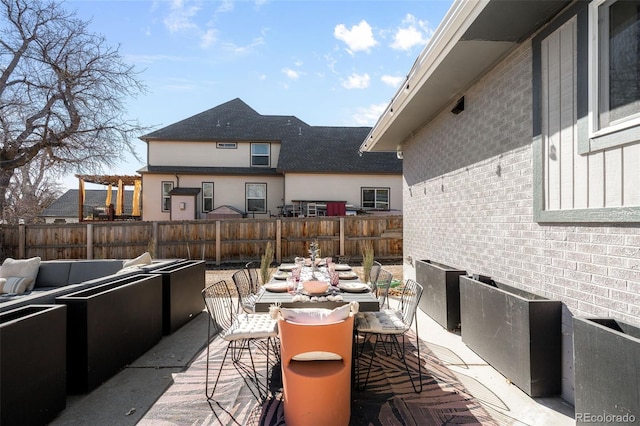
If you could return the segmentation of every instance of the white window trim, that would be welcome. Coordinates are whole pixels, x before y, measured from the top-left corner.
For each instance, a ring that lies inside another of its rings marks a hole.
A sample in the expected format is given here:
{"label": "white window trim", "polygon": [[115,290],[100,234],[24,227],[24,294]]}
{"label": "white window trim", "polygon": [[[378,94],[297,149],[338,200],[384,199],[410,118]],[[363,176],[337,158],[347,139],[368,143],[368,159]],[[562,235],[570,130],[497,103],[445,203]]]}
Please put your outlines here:
{"label": "white window trim", "polygon": [[[268,188],[266,182],[245,182],[245,209],[247,213],[259,214],[260,213],[267,213],[267,194],[268,196],[267,190]],[[264,198],[249,197],[248,190],[248,185],[259,185],[264,186]],[[264,200],[264,210],[249,210],[249,199],[255,199]]]}
{"label": "white window trim", "polygon": [[[361,203],[363,209],[374,210],[381,210],[386,211],[390,210],[391,199],[390,192],[390,188],[386,187],[361,187]],[[386,203],[388,207],[385,209],[379,209],[377,206],[379,202],[377,197],[378,191],[387,191],[388,198]],[[364,190],[374,191],[374,207],[364,207]]]}
{"label": "white window trim", "polygon": [[[251,143],[250,150],[250,166],[253,167],[266,168],[270,167],[271,161],[271,144],[262,142],[254,142],[256,143]],[[254,154],[253,151],[253,146],[256,145],[266,145],[268,148],[268,152],[266,155],[260,154]],[[253,164],[253,160],[254,156],[259,157],[267,157],[268,160],[266,165],[255,165]]]}
{"label": "white window trim", "polygon": [[611,0],[594,0],[589,5],[589,68],[588,72],[589,86],[589,93],[588,102],[589,106],[588,121],[589,132],[588,139],[588,144],[581,144],[579,153],[584,154],[630,143],[640,141],[640,112],[606,127],[599,128],[599,117],[600,109],[599,105],[600,87],[599,40],[598,7],[606,3],[615,3]]}
{"label": "white window trim", "polygon": [[[202,198],[202,211],[203,213],[207,213],[214,210],[214,195],[215,187],[214,182],[210,181],[205,181],[207,182],[202,182],[201,186],[202,186],[201,194]],[[211,184],[212,188],[212,193],[211,197],[205,197],[204,185],[206,184]],[[208,199],[206,198],[211,198],[212,202],[211,203],[211,210],[205,210],[205,199]]]}
{"label": "white window trim", "polygon": [[[170,212],[171,210],[171,197],[168,193],[166,197],[165,196],[165,192],[164,190],[165,184],[171,184],[171,189],[169,192],[175,187],[175,183],[171,181],[162,181],[161,184],[161,211],[164,212]],[[169,198],[169,208],[165,208],[165,199]]]}

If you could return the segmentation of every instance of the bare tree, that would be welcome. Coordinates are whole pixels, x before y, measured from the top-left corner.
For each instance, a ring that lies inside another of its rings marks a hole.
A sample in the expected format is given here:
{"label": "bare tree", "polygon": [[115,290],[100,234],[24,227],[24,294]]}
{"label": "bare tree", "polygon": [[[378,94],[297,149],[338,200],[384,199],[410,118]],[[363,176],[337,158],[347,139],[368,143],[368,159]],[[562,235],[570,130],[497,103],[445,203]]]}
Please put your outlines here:
{"label": "bare tree", "polygon": [[51,171],[48,166],[49,160],[46,155],[39,155],[29,163],[15,170],[14,175],[7,190],[7,201],[5,205],[5,212],[4,216],[9,222],[18,223],[21,219],[25,223],[31,223],[40,221],[38,217],[43,210],[51,205],[62,194],[62,189],[56,178],[56,174]]}
{"label": "bare tree", "polygon": [[[0,0],[0,214],[5,214],[8,191],[17,170],[37,159],[61,172],[97,173],[114,164],[128,153],[137,158],[133,143],[136,137],[148,130],[137,122],[125,119],[124,101],[145,92],[145,87],[138,79],[139,74],[133,67],[126,64],[119,53],[119,47],[109,47],[102,36],[88,32],[89,22],[78,19],[74,13],[65,11],[57,2],[44,0]],[[26,190],[25,185],[17,185],[16,190]]]}

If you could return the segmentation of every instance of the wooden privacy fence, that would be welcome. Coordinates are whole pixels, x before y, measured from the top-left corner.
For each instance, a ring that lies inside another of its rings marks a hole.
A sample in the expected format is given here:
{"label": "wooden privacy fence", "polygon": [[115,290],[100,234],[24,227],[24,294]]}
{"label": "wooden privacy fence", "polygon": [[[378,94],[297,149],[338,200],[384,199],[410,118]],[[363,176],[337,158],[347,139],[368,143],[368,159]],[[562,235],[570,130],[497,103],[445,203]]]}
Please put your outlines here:
{"label": "wooden privacy fence", "polygon": [[1,225],[1,257],[25,258],[39,256],[44,260],[63,259],[98,259],[102,258],[129,259],[148,251],[157,259],[176,258],[202,259],[215,264],[247,262],[260,259],[268,242],[273,244],[275,260],[279,262],[292,260],[297,256],[308,256],[309,241],[317,240],[323,256],[347,255],[354,259],[361,259],[361,241],[372,241],[376,259],[387,260],[402,259],[402,216],[347,216],[340,217],[244,219],[150,222],[137,221],[129,222],[99,222],[68,224]]}

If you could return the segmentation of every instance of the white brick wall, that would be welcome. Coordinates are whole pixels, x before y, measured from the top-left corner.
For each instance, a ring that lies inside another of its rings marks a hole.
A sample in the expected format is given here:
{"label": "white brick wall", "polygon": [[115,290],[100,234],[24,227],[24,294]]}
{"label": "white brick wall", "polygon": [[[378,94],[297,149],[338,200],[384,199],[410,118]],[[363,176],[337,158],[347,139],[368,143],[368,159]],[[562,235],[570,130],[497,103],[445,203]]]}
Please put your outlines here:
{"label": "white brick wall", "polygon": [[[572,316],[611,316],[635,325],[640,325],[640,227],[627,224],[600,226],[539,225],[533,221],[532,120],[532,56],[530,42],[526,42],[465,92],[465,110],[458,115],[451,114],[448,107],[404,146],[404,184],[403,193],[405,258],[429,259],[467,271],[491,276],[494,280],[562,301],[566,306],[563,317],[563,398],[573,402]],[[404,276],[415,277],[415,269],[407,265]]]}

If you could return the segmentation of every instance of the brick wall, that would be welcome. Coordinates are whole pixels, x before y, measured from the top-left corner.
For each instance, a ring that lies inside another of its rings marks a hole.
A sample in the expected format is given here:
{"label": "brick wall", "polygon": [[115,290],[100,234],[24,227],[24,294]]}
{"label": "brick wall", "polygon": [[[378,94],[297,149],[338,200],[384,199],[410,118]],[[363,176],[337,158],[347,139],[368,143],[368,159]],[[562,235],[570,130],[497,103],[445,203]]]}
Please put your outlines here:
{"label": "brick wall", "polygon": [[[598,226],[539,224],[533,222],[532,117],[532,67],[530,42],[525,42],[465,92],[465,110],[457,116],[449,112],[453,103],[404,145],[404,173],[403,201],[404,215],[404,255],[417,259],[429,259],[468,271],[491,276],[494,280],[562,301],[566,307],[563,316],[563,398],[573,402],[573,375],[572,316],[611,316],[635,325],[640,324],[640,227],[627,224]],[[406,265],[405,277],[415,276],[414,268]]]}

